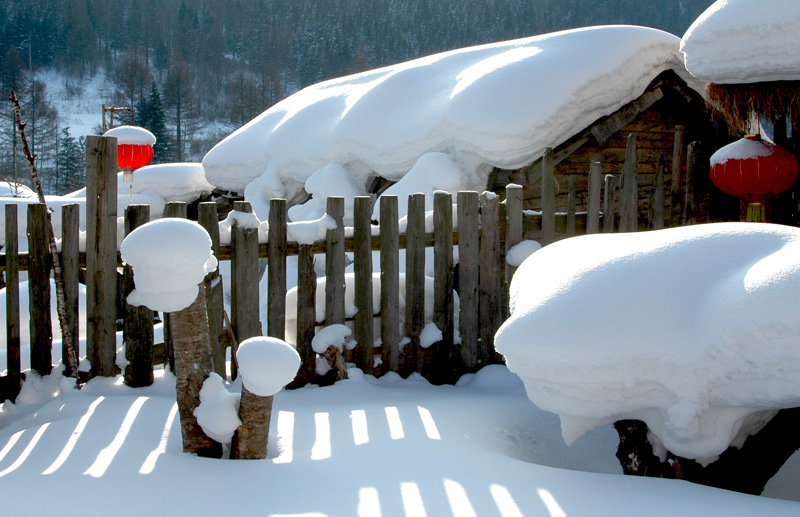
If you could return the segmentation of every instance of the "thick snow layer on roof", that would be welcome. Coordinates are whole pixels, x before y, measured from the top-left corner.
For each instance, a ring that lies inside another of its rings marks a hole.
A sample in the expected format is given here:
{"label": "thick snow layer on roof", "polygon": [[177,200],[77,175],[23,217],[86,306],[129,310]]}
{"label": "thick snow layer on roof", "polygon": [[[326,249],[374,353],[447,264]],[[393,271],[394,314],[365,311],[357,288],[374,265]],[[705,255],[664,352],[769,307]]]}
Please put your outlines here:
{"label": "thick snow layer on roof", "polygon": [[719,0],[712,5],[692,24],[683,37],[680,48],[684,55],[686,67],[692,74],[703,80],[715,83],[748,83],[783,80],[800,80],[800,40],[797,36],[797,31],[800,26],[800,3],[796,0]]}
{"label": "thick snow layer on roof", "polygon": [[630,26],[602,26],[572,30],[452,51],[313,85],[283,100],[216,145],[203,159],[207,179],[220,188],[243,192],[255,208],[257,196],[293,198],[315,172],[334,163],[350,171],[354,183],[363,188],[375,174],[393,181],[400,180],[423,155],[440,151],[459,156],[464,152],[491,166],[515,169],[536,160],[547,146],[557,145],[602,116],[608,115],[637,97],[660,72],[671,69],[688,77],[678,50],[679,38],[659,30]]}
{"label": "thick snow layer on roof", "polygon": [[507,357],[508,367],[524,380],[529,398],[541,408],[561,415],[563,437],[570,444],[589,430],[620,419],[642,419],[666,448],[679,456],[700,459],[711,458],[744,439],[739,433],[770,417],[769,410],[800,406],[800,290],[800,229],[768,224],[718,223],[635,234],[594,235],[564,240],[540,250],[524,261],[511,282],[512,316],[496,334],[496,348]]}
{"label": "thick snow layer on roof", "polygon": [[144,128],[136,126],[130,126],[126,125],[113,128],[105,132],[103,136],[117,138],[118,145],[124,144],[135,145],[146,145],[153,146],[156,142],[156,138],[151,132]]}

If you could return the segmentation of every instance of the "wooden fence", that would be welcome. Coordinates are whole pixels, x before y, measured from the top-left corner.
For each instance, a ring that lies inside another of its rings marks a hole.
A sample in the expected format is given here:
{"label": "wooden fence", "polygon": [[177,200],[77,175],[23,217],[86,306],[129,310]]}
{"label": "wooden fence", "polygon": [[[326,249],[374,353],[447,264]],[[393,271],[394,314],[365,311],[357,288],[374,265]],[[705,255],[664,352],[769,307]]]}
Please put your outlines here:
{"label": "wooden fence", "polygon": [[[625,164],[621,175],[601,178],[600,163],[591,164],[586,211],[577,212],[572,193],[566,214],[554,211],[554,183],[549,151],[544,158],[542,212],[523,211],[522,187],[510,184],[502,197],[490,192],[458,192],[455,225],[452,195],[441,192],[434,194],[432,224],[426,228],[425,198],[421,193],[408,197],[407,230],[401,234],[397,218],[399,200],[394,196],[379,197],[380,226],[372,226],[373,199],[366,197],[355,198],[353,228],[343,227],[344,198],[328,198],[327,212],[337,224],[322,241],[302,245],[287,239],[287,208],[285,199],[270,200],[269,243],[259,243],[256,229],[233,224],[230,246],[220,246],[216,203],[200,203],[198,222],[209,231],[217,259],[231,262],[231,310],[229,324],[223,310],[221,277],[214,271],[205,281],[214,369],[223,377],[236,378],[236,364],[227,373],[225,363],[226,347],[262,333],[258,300],[267,295],[267,335],[285,338],[287,256],[298,257],[296,346],[303,363],[293,386],[322,381],[314,369],[317,356],[310,344],[319,326],[345,322],[345,270],[349,253],[353,256],[355,317],[352,323],[356,347],[345,358],[367,374],[382,375],[391,371],[405,376],[416,371],[435,383],[453,383],[460,375],[502,360],[493,348],[493,335],[508,315],[508,283],[513,270],[504,260],[509,249],[524,239],[536,239],[543,245],[581,233],[636,231],[642,227],[663,228],[663,166],[650,195],[655,201],[648,216],[639,215],[639,192],[635,159]],[[132,272],[121,264],[116,250],[116,235],[107,228],[117,219],[115,203],[90,200],[116,200],[116,153],[100,141],[88,139],[87,157],[95,145],[97,161],[88,163],[87,253],[78,253],[78,206],[63,206],[63,261],[67,284],[68,316],[74,337],[78,335],[77,291],[80,277],[87,283],[87,356],[92,368],[85,376],[117,375],[115,331],[121,325],[128,363],[123,376],[131,387],[152,383],[154,363],[170,358],[170,315],[165,315],[165,347],[153,343],[153,312],[116,303],[133,288]],[[20,387],[19,270],[29,271],[31,368],[42,376],[51,373],[50,261],[44,230],[46,207],[32,204],[27,210],[29,253],[17,253],[17,205],[6,204],[6,252],[0,256],[0,268],[6,270],[8,373],[0,378],[0,396],[13,399]],[[420,336],[425,324],[425,248],[433,248],[433,319],[443,339],[423,349]],[[314,259],[324,253],[326,268],[324,321],[316,321],[316,279]],[[127,233],[149,219],[149,206],[132,205],[124,213]],[[259,293],[259,262],[267,258],[267,292]],[[169,202],[164,216],[186,217],[185,204]],[[406,250],[405,292],[400,293],[400,249]],[[380,301],[372,300],[375,265],[380,269]],[[233,210],[249,212],[249,203],[237,201]],[[459,294],[459,311],[456,328],[454,290]],[[403,319],[398,309],[401,296],[406,300]],[[453,248],[458,248],[459,267],[454,268]],[[379,252],[379,264],[372,264],[374,251]]]}

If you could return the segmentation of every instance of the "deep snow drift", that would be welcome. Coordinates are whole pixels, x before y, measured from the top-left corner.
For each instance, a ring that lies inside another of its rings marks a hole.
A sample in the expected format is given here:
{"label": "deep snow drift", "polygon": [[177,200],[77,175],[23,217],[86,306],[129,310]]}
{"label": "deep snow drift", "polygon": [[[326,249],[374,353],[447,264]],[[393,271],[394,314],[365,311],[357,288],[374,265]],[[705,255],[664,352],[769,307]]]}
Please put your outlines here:
{"label": "deep snow drift", "polygon": [[680,456],[698,459],[712,458],[742,440],[772,416],[771,410],[800,406],[800,236],[799,228],[767,224],[719,223],[632,234],[591,235],[564,240],[539,250],[521,264],[511,283],[511,315],[498,332],[495,346],[507,359],[509,368],[524,380],[529,397],[541,408],[561,415],[563,438],[570,444],[592,428],[629,418],[643,420],[667,449]]}

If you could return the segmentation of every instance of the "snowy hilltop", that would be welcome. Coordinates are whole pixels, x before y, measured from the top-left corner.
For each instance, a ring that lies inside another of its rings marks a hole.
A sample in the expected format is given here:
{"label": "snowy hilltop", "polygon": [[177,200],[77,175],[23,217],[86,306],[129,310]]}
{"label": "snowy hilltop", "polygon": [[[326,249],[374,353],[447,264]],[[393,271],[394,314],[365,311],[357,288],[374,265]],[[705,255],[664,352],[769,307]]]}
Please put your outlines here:
{"label": "snowy hilltop", "polygon": [[[451,51],[313,85],[281,101],[216,145],[202,160],[208,182],[221,188],[244,193],[261,219],[265,219],[269,198],[303,199],[303,192],[325,191],[329,195],[365,195],[375,178],[401,182],[409,171],[416,169],[414,187],[425,177],[423,192],[435,190],[483,189],[493,167],[515,169],[531,163],[541,155],[545,147],[558,145],[596,119],[610,114],[637,97],[658,74],[671,69],[696,86],[684,67],[677,37],[655,29],[630,26],[601,26],[572,30]],[[442,175],[444,185],[436,184],[440,169],[453,171]]]}

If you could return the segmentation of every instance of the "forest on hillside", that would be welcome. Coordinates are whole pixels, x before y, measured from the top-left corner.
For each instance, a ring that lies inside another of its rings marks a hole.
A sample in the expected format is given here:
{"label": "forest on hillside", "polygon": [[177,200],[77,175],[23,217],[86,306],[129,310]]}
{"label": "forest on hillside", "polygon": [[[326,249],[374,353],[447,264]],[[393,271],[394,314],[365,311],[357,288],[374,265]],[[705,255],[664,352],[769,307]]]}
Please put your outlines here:
{"label": "forest on hillside", "polygon": [[[57,70],[64,78],[69,94],[79,98],[88,79],[103,73],[113,84],[111,99],[96,99],[98,112],[101,104],[132,106],[134,122],[151,130],[158,138],[154,163],[197,160],[220,138],[295,91],[315,82],[456,48],[589,25],[621,23],[655,27],[680,35],[714,0],[5,0],[0,7],[0,86],[4,99],[13,88],[23,100],[23,110],[47,188],[52,193],[67,192],[82,184],[82,142],[72,137],[60,121],[40,75],[44,70]],[[13,130],[11,105],[0,109],[0,179],[11,178],[16,137]]]}

